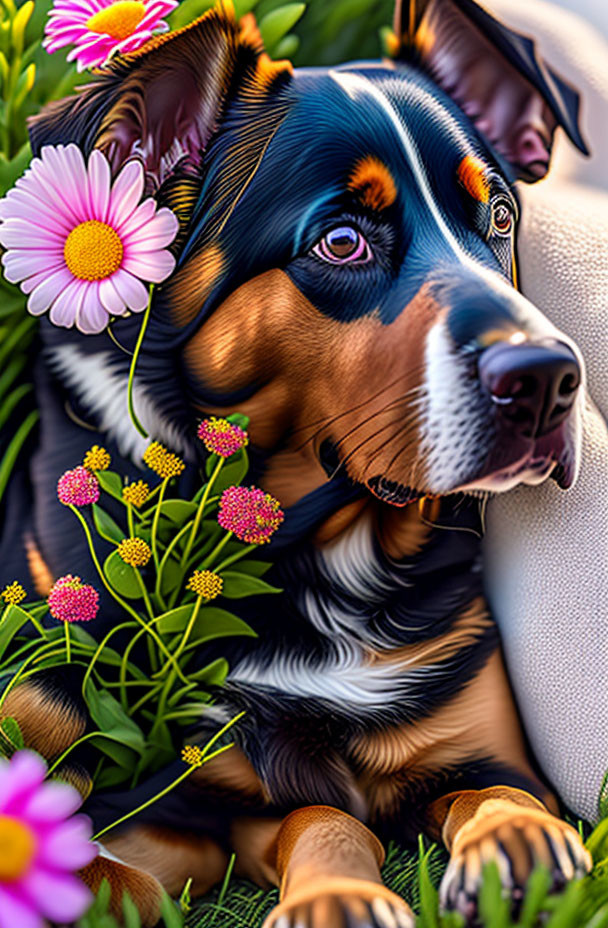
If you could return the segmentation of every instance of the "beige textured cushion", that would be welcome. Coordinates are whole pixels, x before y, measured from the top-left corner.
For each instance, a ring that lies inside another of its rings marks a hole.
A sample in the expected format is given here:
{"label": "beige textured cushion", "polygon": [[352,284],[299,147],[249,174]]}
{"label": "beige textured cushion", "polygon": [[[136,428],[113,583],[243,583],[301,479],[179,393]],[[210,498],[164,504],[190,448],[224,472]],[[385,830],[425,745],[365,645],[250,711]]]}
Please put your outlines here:
{"label": "beige textured cushion", "polygon": [[573,14],[540,0],[494,0],[487,4],[509,24],[537,38],[548,62],[583,93],[582,127],[594,156],[584,160],[560,137],[550,177],[538,185],[521,189],[523,215],[519,246],[522,288],[550,319],[576,340],[585,355],[591,401],[586,412],[583,464],[577,485],[565,494],[552,483],[538,488],[521,488],[490,502],[486,548],[489,596],[502,632],[511,678],[530,740],[543,770],[565,802],[580,816],[595,818],[599,788],[608,764],[608,428],[608,192],[608,47],[600,35]]}

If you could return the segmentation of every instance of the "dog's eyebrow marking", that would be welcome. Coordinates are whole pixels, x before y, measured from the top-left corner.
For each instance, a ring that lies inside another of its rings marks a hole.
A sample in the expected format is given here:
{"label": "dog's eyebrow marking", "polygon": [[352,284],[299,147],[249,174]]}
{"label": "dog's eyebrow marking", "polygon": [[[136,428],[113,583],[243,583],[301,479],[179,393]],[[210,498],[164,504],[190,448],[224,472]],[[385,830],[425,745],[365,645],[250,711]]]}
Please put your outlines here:
{"label": "dog's eyebrow marking", "polygon": [[470,195],[479,202],[484,203],[488,203],[490,198],[490,185],[487,178],[488,166],[480,159],[471,155],[466,155],[461,161],[458,167],[457,172],[458,178]]}
{"label": "dog's eyebrow marking", "polygon": [[368,79],[361,75],[348,72],[331,71],[330,76],[344,91],[353,100],[362,95],[370,96],[387,116],[399,139],[404,153],[429,211],[450,247],[460,260],[468,263],[468,257],[455,238],[437,204],[415,144],[399,116],[386,96]]}
{"label": "dog's eyebrow marking", "polygon": [[393,204],[397,195],[397,188],[390,170],[380,159],[370,155],[363,158],[358,161],[348,180],[348,188],[355,193],[363,205],[380,212]]}

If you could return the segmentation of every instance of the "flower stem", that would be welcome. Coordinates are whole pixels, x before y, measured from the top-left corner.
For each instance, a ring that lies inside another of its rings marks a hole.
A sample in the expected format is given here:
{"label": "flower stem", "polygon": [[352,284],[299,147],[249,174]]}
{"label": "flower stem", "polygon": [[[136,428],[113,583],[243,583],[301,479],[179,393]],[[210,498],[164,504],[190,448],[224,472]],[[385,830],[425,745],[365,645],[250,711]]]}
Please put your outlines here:
{"label": "flower stem", "polygon": [[157,533],[161,507],[166,489],[170,478],[164,478],[161,485],[159,496],[154,515],[151,532],[151,545],[156,571],[158,572],[160,564],[157,549]]}
{"label": "flower stem", "polygon": [[133,508],[132,504],[129,502],[127,502],[127,515],[129,536],[132,537],[135,535],[134,527]]}
{"label": "flower stem", "polygon": [[131,361],[128,380],[128,408],[130,417],[133,424],[142,437],[148,438],[148,434],[137,417],[134,407],[133,396],[133,391],[135,371],[149,319],[154,289],[154,285],[150,286],[148,303],[144,313],[133,355]]}
{"label": "flower stem", "polygon": [[235,562],[239,560],[260,546],[256,544],[250,544],[241,550],[236,552],[224,560],[215,568],[215,572],[218,573]]}
{"label": "flower stem", "polygon": [[206,486],[202,496],[197,510],[189,539],[181,559],[181,566],[184,567],[196,538],[205,507],[214,482],[219,474],[224,463],[225,459],[221,456]]}
{"label": "flower stem", "polygon": [[65,636],[66,650],[66,663],[69,664],[71,663],[71,648],[69,627],[69,623],[66,621],[64,621]]}
{"label": "flower stem", "polygon": [[233,531],[228,531],[225,536],[218,544],[215,548],[207,557],[204,561],[202,565],[202,569],[208,569],[214,560],[219,554],[228,542],[233,535]]}
{"label": "flower stem", "polygon": [[[173,654],[174,660],[177,660],[185,648],[199,613],[203,597],[198,596],[194,604],[191,616],[189,620],[183,636],[179,645]],[[154,677],[162,677],[169,668],[169,664],[167,661]]]}

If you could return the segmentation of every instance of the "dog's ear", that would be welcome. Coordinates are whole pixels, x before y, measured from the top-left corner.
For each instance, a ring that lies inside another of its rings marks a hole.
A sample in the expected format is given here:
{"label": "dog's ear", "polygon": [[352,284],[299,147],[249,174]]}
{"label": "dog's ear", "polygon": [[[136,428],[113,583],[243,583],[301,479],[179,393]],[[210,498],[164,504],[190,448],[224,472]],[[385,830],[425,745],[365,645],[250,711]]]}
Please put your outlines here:
{"label": "dog's ear", "polygon": [[542,178],[548,170],[554,132],[559,124],[573,143],[583,154],[589,154],[578,125],[579,95],[542,60],[532,40],[503,25],[472,0],[396,0],[394,24],[396,58],[418,64],[458,103],[494,147],[512,166],[517,177],[531,182]]}
{"label": "dog's ear", "polygon": [[50,104],[28,122],[33,153],[37,155],[42,146],[76,142],[87,155],[95,147],[106,153],[115,173],[129,158],[138,157],[144,164],[148,193],[153,193],[179,169],[180,176],[196,175],[209,139],[220,122],[225,101],[238,81],[267,58],[253,22],[246,17],[237,24],[232,5],[227,2],[208,12],[184,29],[153,39],[137,52],[113,59],[96,77],[94,81],[69,98]]}

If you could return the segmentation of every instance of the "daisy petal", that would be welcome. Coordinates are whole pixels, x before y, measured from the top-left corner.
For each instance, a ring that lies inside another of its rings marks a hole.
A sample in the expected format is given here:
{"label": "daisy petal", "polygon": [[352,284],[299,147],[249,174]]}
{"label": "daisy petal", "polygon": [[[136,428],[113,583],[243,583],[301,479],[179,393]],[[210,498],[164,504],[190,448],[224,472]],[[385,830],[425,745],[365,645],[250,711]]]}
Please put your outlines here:
{"label": "daisy petal", "polygon": [[10,890],[5,886],[0,886],[0,925],[4,928],[10,926],[18,926],[18,928],[44,928],[43,918],[36,912],[33,906],[27,904],[25,900],[18,897],[18,890],[14,889]]}
{"label": "daisy petal", "polygon": [[150,251],[133,255],[125,256],[122,267],[127,271],[143,280],[155,283],[159,283],[166,279],[172,272],[175,266],[175,258],[168,251]]}
{"label": "daisy petal", "polygon": [[144,187],[144,178],[143,167],[139,161],[129,161],[121,171],[115,181],[112,188],[111,205],[107,222],[121,234],[120,226],[134,211],[142,196]]}
{"label": "daisy petal", "polygon": [[111,277],[100,281],[99,296],[103,306],[110,315],[122,315],[126,308],[125,302],[122,298],[112,282],[113,278]]}
{"label": "daisy petal", "polygon": [[104,155],[98,150],[94,149],[89,158],[88,169],[90,204],[91,216],[102,222],[106,222],[110,193],[110,166]]}
{"label": "daisy petal", "polygon": [[107,312],[102,305],[99,293],[99,281],[87,282],[87,284],[83,300],[76,314],[76,327],[84,334],[91,335],[101,333],[107,326],[109,321],[109,317]]}
{"label": "daisy petal", "polygon": [[70,285],[58,296],[50,310],[49,318],[52,323],[61,327],[71,328],[74,324],[78,308],[82,300],[87,283],[77,279],[73,279]]}
{"label": "daisy petal", "polygon": [[122,269],[113,274],[112,281],[117,291],[125,303],[131,311],[138,312],[143,311],[147,306],[149,295],[148,291],[141,281]]}
{"label": "daisy petal", "polygon": [[21,881],[21,887],[34,901],[43,915],[52,921],[64,924],[72,922],[81,916],[93,900],[92,894],[79,879],[73,876],[66,874],[55,873],[35,866]]}
{"label": "daisy petal", "polygon": [[174,240],[179,228],[178,220],[174,213],[165,208],[161,208],[156,214],[143,228],[141,227],[131,234],[124,234],[123,239],[125,246],[137,245],[137,251],[140,246],[146,246],[144,250],[153,250],[165,248]]}
{"label": "daisy petal", "polygon": [[3,761],[0,770],[0,811],[9,814],[14,811],[28,794],[40,786],[46,774],[46,764],[40,756],[32,751],[23,750],[14,755],[10,763]]}
{"label": "daisy petal", "polygon": [[43,865],[53,869],[60,869],[70,871],[75,871],[89,864],[97,855],[97,846],[90,841],[92,830],[90,820],[85,816],[79,815],[71,818],[52,828],[44,835],[39,850],[38,859]]}
{"label": "daisy petal", "polygon": [[61,268],[50,275],[46,275],[45,280],[33,289],[29,297],[27,305],[28,311],[34,315],[39,315],[46,311],[63,290],[73,281],[73,276],[67,268]]}

